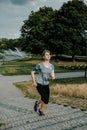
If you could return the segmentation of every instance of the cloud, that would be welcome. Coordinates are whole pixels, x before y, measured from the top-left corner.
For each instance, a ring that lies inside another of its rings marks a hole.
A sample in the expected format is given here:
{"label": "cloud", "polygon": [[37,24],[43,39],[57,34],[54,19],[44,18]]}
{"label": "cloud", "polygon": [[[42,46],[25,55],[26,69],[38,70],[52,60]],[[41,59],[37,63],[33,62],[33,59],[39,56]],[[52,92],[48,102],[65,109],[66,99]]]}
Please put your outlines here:
{"label": "cloud", "polygon": [[4,1],[5,0],[0,0],[0,3],[3,3]]}
{"label": "cloud", "polygon": [[23,5],[30,1],[34,1],[32,0],[0,0],[0,4],[1,3],[5,4],[11,2],[12,4],[19,5]]}
{"label": "cloud", "polygon": [[10,0],[0,0],[0,4],[7,4],[9,1]]}
{"label": "cloud", "polygon": [[9,0],[14,4],[18,5],[22,5],[26,4],[29,0]]}
{"label": "cloud", "polygon": [[[11,2],[12,4],[19,5],[23,5],[27,3],[28,2],[33,2],[34,3],[38,1],[39,2],[41,1],[39,0],[0,0],[0,3],[4,3],[2,4],[6,3],[4,4],[9,3]],[[41,0],[42,2],[46,2],[48,0]]]}

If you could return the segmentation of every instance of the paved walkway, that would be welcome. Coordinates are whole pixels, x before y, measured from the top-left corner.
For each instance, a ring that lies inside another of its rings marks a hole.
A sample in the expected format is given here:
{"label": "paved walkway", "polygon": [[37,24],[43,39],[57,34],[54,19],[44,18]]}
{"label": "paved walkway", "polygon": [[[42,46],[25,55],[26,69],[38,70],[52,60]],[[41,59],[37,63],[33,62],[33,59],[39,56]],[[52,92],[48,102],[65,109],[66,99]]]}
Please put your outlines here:
{"label": "paved walkway", "polygon": [[30,76],[22,75],[24,76],[4,76],[0,75],[0,101],[5,99],[13,97],[13,98],[18,97],[23,97],[24,96],[20,90],[13,85],[14,82],[16,82],[30,80]]}
{"label": "paved walkway", "polygon": [[[34,99],[24,98],[24,97],[20,90],[13,86],[13,82],[21,81],[30,80],[30,76],[26,76],[26,75],[24,76],[0,76],[0,122],[2,125],[0,129],[1,130],[87,130],[87,111],[83,111],[78,108],[73,108],[69,106],[65,106],[58,104],[53,104],[49,103],[47,108],[45,111],[45,116],[40,116],[32,110],[35,101]],[[58,77],[58,74],[55,76]],[[60,74],[59,77],[61,78]],[[64,77],[64,74],[63,75]],[[81,74],[80,75],[81,77]]]}
{"label": "paved walkway", "polygon": [[[23,98],[23,95],[20,90],[13,85],[14,82],[24,81],[28,80],[27,81],[31,79],[31,76],[29,75],[13,76],[4,76],[0,75],[0,100],[12,97],[16,98],[14,97],[18,97],[22,96]],[[56,74],[56,78],[60,78],[75,77],[84,77],[85,73],[86,72],[71,72],[69,73],[60,73]]]}

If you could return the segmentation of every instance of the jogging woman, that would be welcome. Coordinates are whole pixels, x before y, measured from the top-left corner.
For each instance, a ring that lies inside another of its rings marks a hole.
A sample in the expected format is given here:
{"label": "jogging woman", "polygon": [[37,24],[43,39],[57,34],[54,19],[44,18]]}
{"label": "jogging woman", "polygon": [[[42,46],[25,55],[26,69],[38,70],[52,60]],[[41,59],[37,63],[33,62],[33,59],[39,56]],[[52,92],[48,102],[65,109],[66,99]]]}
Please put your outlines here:
{"label": "jogging woman", "polygon": [[[36,88],[37,89],[39,94],[40,94],[41,98],[37,101],[35,103],[34,108],[35,112],[38,112],[40,116],[41,115],[44,115],[43,110],[44,112],[45,107],[46,108],[49,101],[50,91],[49,86],[49,82],[51,78],[52,80],[55,79],[54,68],[54,67],[50,62],[51,57],[50,52],[49,50],[44,50],[42,54],[42,56],[44,60],[44,61],[36,65],[33,69],[31,73],[31,77],[32,77],[33,84]],[[35,72],[38,72],[38,75],[35,75]]]}

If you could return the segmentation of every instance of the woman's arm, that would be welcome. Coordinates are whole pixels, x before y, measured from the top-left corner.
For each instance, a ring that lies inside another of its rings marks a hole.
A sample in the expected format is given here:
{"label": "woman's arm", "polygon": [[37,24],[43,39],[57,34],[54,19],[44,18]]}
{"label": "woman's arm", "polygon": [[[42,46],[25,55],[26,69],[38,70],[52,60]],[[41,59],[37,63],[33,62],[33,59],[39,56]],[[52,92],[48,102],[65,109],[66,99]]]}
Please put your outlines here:
{"label": "woman's arm", "polygon": [[37,84],[35,78],[35,71],[31,71],[31,75],[34,87],[35,86],[37,86]]}
{"label": "woman's arm", "polygon": [[50,76],[52,80],[55,79],[55,75],[54,70],[52,71]]}

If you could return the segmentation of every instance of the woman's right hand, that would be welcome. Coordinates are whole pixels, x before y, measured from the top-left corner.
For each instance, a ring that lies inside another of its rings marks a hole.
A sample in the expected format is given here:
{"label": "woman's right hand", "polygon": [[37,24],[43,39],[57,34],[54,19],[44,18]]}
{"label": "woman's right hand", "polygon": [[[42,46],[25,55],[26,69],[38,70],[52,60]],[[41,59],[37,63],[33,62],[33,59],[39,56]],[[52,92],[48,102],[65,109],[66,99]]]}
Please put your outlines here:
{"label": "woman's right hand", "polygon": [[55,79],[55,75],[53,70],[51,74],[50,75],[50,76],[52,80]]}
{"label": "woman's right hand", "polygon": [[35,82],[32,84],[36,87],[37,87],[37,83]]}

